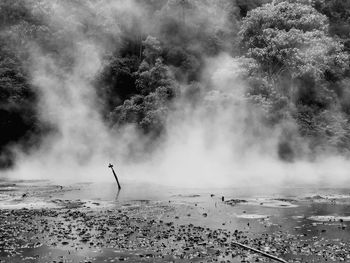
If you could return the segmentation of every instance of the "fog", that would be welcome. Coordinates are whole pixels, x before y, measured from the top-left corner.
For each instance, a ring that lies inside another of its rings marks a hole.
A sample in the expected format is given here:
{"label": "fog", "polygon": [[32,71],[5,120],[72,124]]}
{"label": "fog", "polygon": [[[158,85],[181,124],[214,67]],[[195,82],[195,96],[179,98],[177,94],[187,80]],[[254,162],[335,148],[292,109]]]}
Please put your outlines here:
{"label": "fog", "polygon": [[[261,120],[261,110],[251,105],[245,96],[248,84],[243,81],[244,69],[239,60],[232,55],[233,43],[225,43],[226,51],[212,57],[203,56],[202,86],[201,102],[193,106],[182,91],[176,99],[173,109],[166,118],[166,133],[151,151],[145,150],[148,139],[131,124],[121,128],[117,131],[113,130],[101,114],[102,109],[96,91],[94,81],[106,65],[106,57],[117,49],[124,32],[130,32],[137,25],[137,31],[142,31],[142,35],[161,36],[160,27],[161,19],[155,19],[149,10],[138,1],[119,1],[89,1],[84,8],[78,9],[75,2],[63,1],[46,1],[46,7],[50,15],[44,16],[48,24],[62,31],[62,43],[58,43],[58,53],[46,50],[36,41],[28,40],[29,53],[31,62],[29,66],[31,81],[39,95],[38,109],[41,119],[55,128],[37,148],[28,154],[16,149],[17,162],[13,169],[4,173],[11,178],[26,179],[48,179],[62,182],[81,181],[114,181],[111,172],[107,167],[109,163],[115,164],[116,171],[121,182],[131,181],[146,182],[186,187],[217,187],[266,185],[271,186],[309,185],[320,186],[339,186],[348,181],[349,161],[339,156],[325,154],[312,160],[297,159],[291,162],[282,161],[279,157],[277,149],[280,137],[287,127],[293,133],[295,124],[288,118],[283,125],[271,128],[266,126]],[[208,1],[197,1],[198,8],[183,16],[180,9],[171,9],[174,1],[169,1],[167,13],[190,24],[205,20],[207,26],[202,30],[210,30],[210,27],[218,27],[225,31],[231,30],[227,21],[230,17],[222,6]],[[185,76],[177,84],[183,92],[189,85]],[[300,149],[305,147],[306,143],[300,138]],[[195,47],[201,53],[201,43],[197,43]],[[39,12],[33,3],[33,12]],[[132,158],[133,154],[144,158]]]}

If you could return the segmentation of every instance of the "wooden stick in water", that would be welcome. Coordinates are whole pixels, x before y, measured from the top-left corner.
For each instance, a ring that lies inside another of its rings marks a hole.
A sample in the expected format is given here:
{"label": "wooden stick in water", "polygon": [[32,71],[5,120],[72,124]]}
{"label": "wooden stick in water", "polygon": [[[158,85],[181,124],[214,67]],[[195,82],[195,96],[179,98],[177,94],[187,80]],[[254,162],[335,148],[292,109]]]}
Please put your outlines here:
{"label": "wooden stick in water", "polygon": [[231,243],[237,246],[239,246],[252,251],[260,254],[268,258],[284,263],[289,263],[283,259],[277,257],[266,253],[262,251],[248,246],[238,242],[234,242],[234,241]]}
{"label": "wooden stick in water", "polygon": [[120,191],[121,187],[119,183],[119,181],[113,168],[113,165],[111,164],[110,163],[108,167],[111,168],[112,171],[118,185],[118,188]]}

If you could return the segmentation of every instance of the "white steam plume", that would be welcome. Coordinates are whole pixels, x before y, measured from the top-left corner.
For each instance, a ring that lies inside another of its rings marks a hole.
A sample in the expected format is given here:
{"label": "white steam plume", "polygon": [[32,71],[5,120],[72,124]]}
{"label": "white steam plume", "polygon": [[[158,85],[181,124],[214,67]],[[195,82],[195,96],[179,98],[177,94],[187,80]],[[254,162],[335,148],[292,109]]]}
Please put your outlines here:
{"label": "white steam plume", "polygon": [[[37,44],[31,42],[32,82],[37,88],[40,96],[39,107],[41,118],[55,127],[56,131],[44,141],[39,150],[29,156],[20,153],[18,165],[10,176],[26,178],[30,177],[67,180],[112,180],[107,167],[108,162],[118,161],[118,171],[123,179],[136,179],[174,185],[189,186],[220,186],[260,184],[279,185],[286,182],[295,182],[300,184],[329,183],[336,177],[335,184],[346,181],[350,165],[339,157],[324,157],[314,162],[300,161],[292,163],[281,162],[276,153],[276,149],[281,130],[267,128],[260,123],[259,116],[246,100],[244,95],[246,87],[242,80],[240,63],[228,54],[205,59],[205,69],[203,73],[203,85],[210,87],[203,95],[202,101],[194,110],[182,98],[178,99],[175,111],[171,113],[167,121],[167,138],[146,161],[133,163],[124,153],[130,144],[142,145],[145,139],[131,127],[126,127],[124,133],[116,135],[111,132],[101,117],[96,95],[92,82],[104,65],[104,57],[116,49],[121,32],[120,27],[132,28],[134,20],[138,21],[144,34],[153,33],[157,35],[159,29],[142,5],[132,1],[89,1],[86,9],[80,9],[66,1],[51,1],[46,5],[51,15],[46,17],[48,23],[65,32],[64,39],[66,44],[59,49],[60,54],[45,53]],[[203,9],[205,5],[200,5],[208,25],[228,30],[226,20],[230,16],[216,5],[208,5],[214,9]],[[202,14],[196,13],[187,17],[187,23],[193,23]],[[99,29],[92,32],[85,25],[93,26]],[[260,135],[256,137],[256,129]]]}

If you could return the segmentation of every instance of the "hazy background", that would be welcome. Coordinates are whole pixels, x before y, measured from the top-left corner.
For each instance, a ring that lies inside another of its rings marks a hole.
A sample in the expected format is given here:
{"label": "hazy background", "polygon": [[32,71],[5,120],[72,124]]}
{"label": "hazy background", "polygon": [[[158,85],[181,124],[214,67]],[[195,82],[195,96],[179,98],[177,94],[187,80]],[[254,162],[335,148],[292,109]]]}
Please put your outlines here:
{"label": "hazy background", "polygon": [[[235,185],[297,185],[342,186],[348,181],[350,140],[349,54],[348,40],[350,29],[347,13],[350,9],[346,1],[336,1],[342,7],[323,1],[277,1],[273,4],[262,5],[267,1],[226,1],[172,0],[167,1],[91,0],[85,1],[5,0],[0,5],[0,13],[4,14],[1,26],[1,128],[3,132],[0,157],[3,176],[25,179],[34,178],[54,179],[62,181],[114,181],[107,166],[109,162],[114,164],[121,181],[136,180],[183,186],[215,187]],[[335,30],[341,23],[343,30]]]}

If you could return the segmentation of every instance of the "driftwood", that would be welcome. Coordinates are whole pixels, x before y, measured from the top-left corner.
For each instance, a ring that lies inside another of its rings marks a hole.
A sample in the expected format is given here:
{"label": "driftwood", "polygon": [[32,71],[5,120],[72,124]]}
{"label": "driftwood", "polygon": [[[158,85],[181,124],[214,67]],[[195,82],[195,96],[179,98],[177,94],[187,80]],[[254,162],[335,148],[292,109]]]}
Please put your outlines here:
{"label": "driftwood", "polygon": [[289,263],[283,259],[277,257],[266,253],[262,251],[248,246],[238,242],[233,242],[231,243],[237,246],[239,246],[252,251],[260,254],[268,258],[284,263]]}

